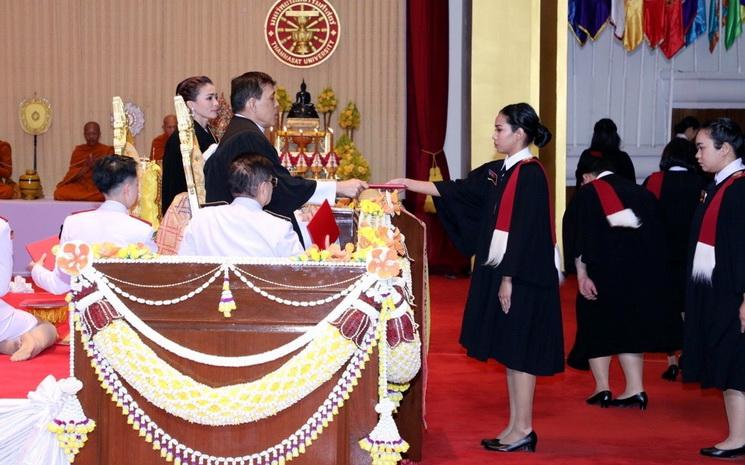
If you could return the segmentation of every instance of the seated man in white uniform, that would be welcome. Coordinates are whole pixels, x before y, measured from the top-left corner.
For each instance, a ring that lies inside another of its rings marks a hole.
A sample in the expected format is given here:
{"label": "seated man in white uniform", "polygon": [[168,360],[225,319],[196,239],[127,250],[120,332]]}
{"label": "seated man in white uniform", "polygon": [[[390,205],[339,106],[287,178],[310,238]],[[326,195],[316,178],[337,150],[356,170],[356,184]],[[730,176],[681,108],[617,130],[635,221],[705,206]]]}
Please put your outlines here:
{"label": "seated man in white uniform", "polygon": [[234,198],[231,204],[198,209],[185,229],[178,255],[216,256],[285,257],[300,254],[303,249],[289,219],[272,214],[262,209],[270,202],[277,179],[273,174],[273,167],[269,160],[259,155],[245,154],[237,157],[231,164],[229,170],[228,186]]}
{"label": "seated man in white uniform", "polygon": [[[137,175],[137,163],[130,157],[111,155],[97,161],[93,173],[93,180],[98,189],[103,193],[105,200],[97,209],[71,214],[64,221],[60,237],[60,243],[75,240],[79,240],[91,244],[107,242],[123,247],[132,244],[141,243],[154,252],[158,249],[153,240],[154,231],[148,221],[129,215],[129,210],[137,203],[139,185]],[[32,278],[37,285],[49,292],[58,294],[69,291],[70,277],[58,270],[50,271],[43,267],[44,256],[32,267]]]}
{"label": "seated man in white uniform", "polygon": [[[0,353],[11,356],[10,361],[21,361],[29,359],[35,356],[55,342],[57,338],[56,328],[48,322],[39,320],[31,314],[22,310],[15,309],[4,301],[0,299]],[[13,262],[12,257],[12,246],[10,226],[5,219],[0,218],[0,298],[8,292]]]}

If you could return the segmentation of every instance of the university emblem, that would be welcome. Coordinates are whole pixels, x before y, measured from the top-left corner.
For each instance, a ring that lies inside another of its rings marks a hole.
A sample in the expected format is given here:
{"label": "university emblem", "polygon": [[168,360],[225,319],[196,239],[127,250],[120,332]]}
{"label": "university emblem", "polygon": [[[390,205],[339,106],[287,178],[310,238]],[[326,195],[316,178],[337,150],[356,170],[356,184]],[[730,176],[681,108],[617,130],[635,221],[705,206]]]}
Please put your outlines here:
{"label": "university emblem", "polygon": [[316,66],[329,58],[336,48],[339,40],[340,28],[338,16],[330,3],[324,0],[278,0],[269,11],[265,24],[265,37],[269,48],[278,60],[292,67],[305,68]]}

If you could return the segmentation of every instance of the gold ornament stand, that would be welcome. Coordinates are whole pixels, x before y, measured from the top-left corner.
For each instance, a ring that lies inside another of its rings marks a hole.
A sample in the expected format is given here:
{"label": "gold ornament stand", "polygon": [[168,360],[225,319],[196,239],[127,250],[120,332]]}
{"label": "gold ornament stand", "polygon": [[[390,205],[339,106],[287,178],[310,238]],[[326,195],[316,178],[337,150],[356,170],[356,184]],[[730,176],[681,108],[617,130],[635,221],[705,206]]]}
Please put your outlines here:
{"label": "gold ornament stand", "polygon": [[31,200],[43,198],[43,191],[37,169],[37,154],[38,136],[46,132],[51,125],[52,117],[52,111],[50,103],[47,99],[35,96],[22,101],[19,107],[19,117],[22,128],[27,133],[33,136],[33,170],[27,169],[24,175],[19,177],[19,186],[21,198],[25,200]]}

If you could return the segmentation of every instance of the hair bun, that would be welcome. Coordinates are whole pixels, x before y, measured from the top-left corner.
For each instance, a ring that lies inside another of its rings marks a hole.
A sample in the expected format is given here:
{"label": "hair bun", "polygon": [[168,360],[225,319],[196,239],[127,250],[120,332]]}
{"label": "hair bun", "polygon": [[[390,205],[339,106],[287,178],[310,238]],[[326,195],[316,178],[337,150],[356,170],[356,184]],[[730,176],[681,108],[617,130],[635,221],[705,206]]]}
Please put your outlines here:
{"label": "hair bun", "polygon": [[536,136],[534,140],[534,144],[539,148],[543,147],[551,141],[552,135],[548,128],[543,125],[539,123],[536,129]]}

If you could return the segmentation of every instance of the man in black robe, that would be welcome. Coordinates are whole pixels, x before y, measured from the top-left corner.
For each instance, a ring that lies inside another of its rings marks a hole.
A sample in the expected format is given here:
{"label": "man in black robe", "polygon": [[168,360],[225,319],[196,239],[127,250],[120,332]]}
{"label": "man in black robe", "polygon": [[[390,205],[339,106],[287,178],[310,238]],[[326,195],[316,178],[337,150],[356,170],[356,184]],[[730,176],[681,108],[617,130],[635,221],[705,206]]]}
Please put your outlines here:
{"label": "man in black robe", "polygon": [[253,71],[245,73],[233,79],[231,83],[231,104],[234,114],[215,153],[205,163],[206,202],[224,201],[230,203],[233,199],[227,184],[229,166],[237,156],[246,153],[258,154],[270,159],[274,168],[274,174],[279,179],[271,201],[264,209],[289,219],[302,241],[302,237],[293,212],[306,203],[322,203],[324,199],[333,205],[336,196],[355,197],[368,185],[363,181],[353,179],[336,182],[318,182],[292,176],[281,164],[276,150],[262,131],[276,122],[277,104],[275,98],[275,81],[266,73]]}
{"label": "man in black robe", "polygon": [[[644,188],[613,173],[607,160],[600,158],[583,174],[584,184],[569,206],[564,218],[565,262],[575,262],[578,276],[577,315],[577,333],[574,346],[568,357],[568,365],[578,369],[592,368],[596,383],[595,395],[588,399],[588,403],[608,404],[610,397],[608,382],[608,370],[611,355],[619,355],[626,379],[626,391],[610,405],[629,406],[636,404],[645,409],[647,401],[642,382],[643,353],[674,350],[680,347],[681,321],[665,300],[668,274],[665,266],[664,241],[654,196]],[[614,215],[608,207],[610,202],[601,200],[601,189],[594,182],[607,184],[620,202],[622,210]],[[619,212],[627,215],[623,220],[619,221]],[[597,401],[592,400],[604,393],[608,393]]]}

